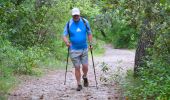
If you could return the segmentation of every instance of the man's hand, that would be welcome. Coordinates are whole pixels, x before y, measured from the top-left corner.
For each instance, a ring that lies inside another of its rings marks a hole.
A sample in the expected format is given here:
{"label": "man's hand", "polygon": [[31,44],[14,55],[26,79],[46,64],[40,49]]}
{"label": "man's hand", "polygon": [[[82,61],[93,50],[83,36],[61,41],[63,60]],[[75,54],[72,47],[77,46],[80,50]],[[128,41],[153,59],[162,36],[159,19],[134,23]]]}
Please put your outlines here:
{"label": "man's hand", "polygon": [[66,46],[69,47],[70,47],[71,44],[68,42],[66,42]]}
{"label": "man's hand", "polygon": [[70,47],[71,44],[68,40],[66,36],[63,36],[63,40],[68,48],[69,47]]}
{"label": "man's hand", "polygon": [[90,50],[94,49],[93,48],[92,44],[90,44],[89,47]]}
{"label": "man's hand", "polygon": [[88,34],[89,45],[89,49],[92,50],[93,49],[92,42],[92,34],[90,34],[92,33]]}

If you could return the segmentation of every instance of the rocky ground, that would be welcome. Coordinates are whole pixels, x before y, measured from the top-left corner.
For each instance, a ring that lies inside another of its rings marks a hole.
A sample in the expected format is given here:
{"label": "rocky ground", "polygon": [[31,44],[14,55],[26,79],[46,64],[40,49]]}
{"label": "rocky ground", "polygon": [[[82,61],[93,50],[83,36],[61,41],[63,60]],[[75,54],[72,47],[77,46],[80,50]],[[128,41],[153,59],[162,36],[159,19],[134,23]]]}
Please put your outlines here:
{"label": "rocky ground", "polygon": [[[89,62],[90,62],[88,78],[89,78],[89,87],[85,87],[80,91],[76,91],[76,83],[74,75],[74,69],[72,68],[69,69],[67,75],[67,81],[65,86],[64,84],[64,80],[65,70],[63,70],[49,71],[48,73],[41,77],[31,78],[27,79],[23,79],[20,85],[19,85],[14,89],[9,94],[8,100],[121,100],[123,99],[120,92],[118,87],[115,83],[115,82],[104,82],[99,80],[104,80],[106,76],[111,74],[104,73],[104,69],[102,72],[103,67],[110,68],[109,73],[119,76],[123,76],[123,74],[125,74],[128,69],[133,69],[134,60],[135,52],[130,50],[114,49],[110,46],[108,45],[106,46],[105,47],[105,53],[101,56],[95,57],[94,56],[96,73],[98,85],[97,84],[98,88],[97,90],[96,85],[91,58],[91,55],[89,55]],[[119,81],[119,77],[114,77],[114,81]]]}

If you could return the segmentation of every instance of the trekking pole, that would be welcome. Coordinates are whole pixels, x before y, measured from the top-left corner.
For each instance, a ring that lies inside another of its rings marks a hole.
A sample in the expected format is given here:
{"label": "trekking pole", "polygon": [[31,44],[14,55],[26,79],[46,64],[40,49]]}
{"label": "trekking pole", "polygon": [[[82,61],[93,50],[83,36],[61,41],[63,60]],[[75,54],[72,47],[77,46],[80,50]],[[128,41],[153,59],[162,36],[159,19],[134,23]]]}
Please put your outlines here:
{"label": "trekking pole", "polygon": [[[98,89],[97,85],[98,83],[97,84],[96,73],[94,63],[93,55],[92,48],[90,50],[91,52],[92,60],[94,72],[96,84],[96,88]],[[91,48],[91,45],[90,46]]]}
{"label": "trekking pole", "polygon": [[69,53],[69,46],[68,48],[67,61],[66,66],[65,77],[64,86],[66,84],[66,80],[67,72],[68,63]]}

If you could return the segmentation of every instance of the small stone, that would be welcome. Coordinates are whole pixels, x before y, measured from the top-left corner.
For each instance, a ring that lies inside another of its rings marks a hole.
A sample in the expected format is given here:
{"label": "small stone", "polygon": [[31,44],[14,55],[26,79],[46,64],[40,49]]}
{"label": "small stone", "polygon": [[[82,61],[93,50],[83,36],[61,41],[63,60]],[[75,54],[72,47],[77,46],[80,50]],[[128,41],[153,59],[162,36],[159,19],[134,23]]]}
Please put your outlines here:
{"label": "small stone", "polygon": [[109,94],[112,92],[108,91]]}
{"label": "small stone", "polygon": [[42,95],[41,94],[40,99],[43,99],[44,97],[44,95]]}
{"label": "small stone", "polygon": [[89,94],[87,94],[87,96],[92,96]]}
{"label": "small stone", "polygon": [[111,100],[111,97],[108,97],[108,100]]}
{"label": "small stone", "polygon": [[118,99],[118,96],[115,96],[115,99]]}
{"label": "small stone", "polygon": [[17,94],[13,94],[13,96],[17,96]]}

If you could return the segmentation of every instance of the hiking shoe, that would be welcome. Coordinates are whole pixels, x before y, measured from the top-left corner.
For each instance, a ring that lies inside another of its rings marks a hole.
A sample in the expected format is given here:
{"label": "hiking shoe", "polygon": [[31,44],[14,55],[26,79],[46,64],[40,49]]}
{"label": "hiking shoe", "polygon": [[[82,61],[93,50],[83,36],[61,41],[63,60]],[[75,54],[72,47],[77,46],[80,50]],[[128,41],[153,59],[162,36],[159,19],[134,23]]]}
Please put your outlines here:
{"label": "hiking shoe", "polygon": [[85,78],[83,74],[84,85],[84,87],[88,87],[89,84],[88,81],[87,77],[86,76]]}
{"label": "hiking shoe", "polygon": [[82,85],[78,85],[77,89],[75,90],[80,91],[82,89]]}

